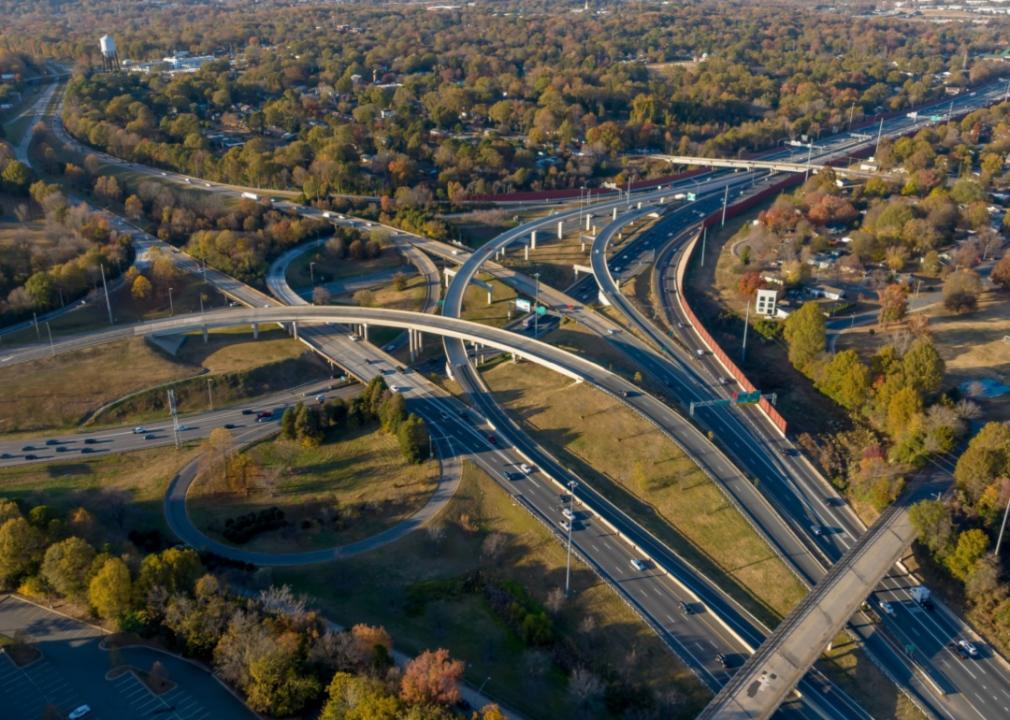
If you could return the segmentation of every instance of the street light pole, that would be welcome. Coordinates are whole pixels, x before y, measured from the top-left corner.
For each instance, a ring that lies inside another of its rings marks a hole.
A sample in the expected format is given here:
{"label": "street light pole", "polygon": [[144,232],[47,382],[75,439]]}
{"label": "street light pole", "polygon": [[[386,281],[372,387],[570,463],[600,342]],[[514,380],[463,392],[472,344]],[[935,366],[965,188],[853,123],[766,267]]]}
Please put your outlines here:
{"label": "street light pole", "polygon": [[572,517],[568,519],[567,556],[566,562],[565,593],[566,598],[570,593],[570,572],[571,558],[572,532],[574,524],[574,504],[575,500],[574,491],[578,483],[574,480],[568,481],[569,495],[569,507]]}
{"label": "street light pole", "polygon": [[878,129],[878,134],[875,147],[874,156],[875,161],[879,151],[879,146],[881,141],[882,135],[882,130],[884,121],[882,117]]}
{"label": "street light pole", "polygon": [[535,279],[535,288],[534,311],[534,338],[538,339],[539,298],[539,283],[540,273],[536,271],[533,275]]}
{"label": "street light pole", "polygon": [[746,357],[747,338],[749,326],[749,321],[750,299],[748,298],[746,303],[745,322],[743,333],[742,344],[741,361],[745,363]]}
{"label": "street light pole", "polygon": [[170,305],[170,316],[174,316],[173,290],[170,286],[168,289],[168,293]]}
{"label": "street light pole", "polygon": [[55,357],[55,349],[50,325],[49,321],[46,321],[46,325],[48,336],[51,352],[51,357]]}
{"label": "street light pole", "polygon": [[998,558],[1002,539],[1008,518],[1008,514],[1010,514],[1010,493],[1008,493],[1008,499],[997,540],[996,546],[994,552],[994,557]]}
{"label": "street light pole", "polygon": [[311,260],[309,264],[310,274],[310,286],[314,287],[314,268],[315,262]]}

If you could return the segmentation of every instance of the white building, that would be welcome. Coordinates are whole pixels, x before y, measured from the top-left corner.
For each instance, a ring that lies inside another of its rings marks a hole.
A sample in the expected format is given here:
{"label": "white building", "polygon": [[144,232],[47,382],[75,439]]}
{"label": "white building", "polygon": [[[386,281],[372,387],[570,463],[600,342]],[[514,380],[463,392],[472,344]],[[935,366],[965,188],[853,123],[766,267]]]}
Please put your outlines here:
{"label": "white building", "polygon": [[776,317],[778,313],[778,301],[780,293],[780,289],[758,289],[756,295],[755,311],[758,315],[766,317]]}

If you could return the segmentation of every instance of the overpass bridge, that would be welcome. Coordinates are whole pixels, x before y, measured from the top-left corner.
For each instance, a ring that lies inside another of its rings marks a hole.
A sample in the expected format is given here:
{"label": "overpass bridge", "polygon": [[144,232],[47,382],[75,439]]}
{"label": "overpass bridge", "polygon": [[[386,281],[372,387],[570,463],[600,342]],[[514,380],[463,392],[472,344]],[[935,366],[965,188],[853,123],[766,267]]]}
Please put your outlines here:
{"label": "overpass bridge", "polygon": [[796,686],[873,590],[907,551],[916,535],[907,511],[912,498],[889,508],[774,631],[719,692],[699,716],[697,720],[759,720],[770,717]]}
{"label": "overpass bridge", "polygon": [[653,159],[664,160],[676,165],[731,168],[751,170],[760,169],[776,172],[802,173],[809,172],[818,172],[829,167],[837,176],[842,177],[865,179],[873,177],[893,177],[892,174],[873,171],[836,167],[832,165],[823,163],[802,163],[772,160],[739,159],[725,158],[710,158],[695,156],[669,155],[652,155]]}

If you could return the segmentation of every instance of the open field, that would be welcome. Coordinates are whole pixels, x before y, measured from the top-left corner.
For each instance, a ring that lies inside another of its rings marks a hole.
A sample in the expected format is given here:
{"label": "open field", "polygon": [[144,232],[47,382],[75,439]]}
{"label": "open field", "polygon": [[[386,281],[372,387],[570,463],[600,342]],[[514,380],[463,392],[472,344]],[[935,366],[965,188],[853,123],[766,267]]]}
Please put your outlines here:
{"label": "open field", "polygon": [[96,527],[101,526],[98,535],[115,543],[124,541],[130,530],[156,530],[167,533],[162,513],[162,501],[169,479],[198,452],[194,445],[188,445],[179,450],[168,447],[55,462],[0,468],[0,497],[21,500],[30,505],[45,504],[63,513],[82,506],[93,516]]}
{"label": "open field", "polygon": [[259,535],[242,547],[258,551],[287,552],[334,546],[367,537],[391,526],[420,509],[428,500],[436,485],[439,469],[434,460],[415,466],[404,462],[395,437],[372,426],[349,432],[344,436],[315,448],[305,448],[295,442],[276,439],[257,444],[245,452],[254,467],[251,491],[246,495],[231,491],[221,479],[199,478],[189,494],[189,508],[195,524],[226,543],[221,530],[226,519],[276,506],[284,511],[288,527]]}
{"label": "open field", "polygon": [[629,514],[731,591],[771,625],[805,595],[801,584],[729,503],[721,491],[661,432],[614,399],[584,385],[575,385],[560,376],[527,363],[502,363],[485,374],[485,379],[503,404],[517,415],[535,433],[539,441],[595,487],[627,510]]}
{"label": "open field", "polygon": [[[466,679],[477,687],[486,681],[484,692],[533,720],[576,717],[576,709],[565,689],[566,679],[545,651],[527,648],[492,612],[481,594],[459,589],[460,581],[478,572],[497,581],[512,580],[522,585],[541,603],[549,592],[564,584],[565,548],[484,473],[466,463],[461,488],[435,523],[439,532],[416,532],[396,543],[360,557],[302,570],[274,570],[273,577],[315,597],[330,617],[345,623],[363,622],[386,625],[399,649],[413,653],[429,647],[444,647],[467,662]],[[588,663],[594,672],[624,672],[662,693],[673,692],[682,698],[674,718],[692,718],[707,697],[695,679],[621,600],[585,566],[573,559],[573,597],[553,617],[567,655]],[[493,558],[482,552],[487,536],[501,535],[503,547]]]}
{"label": "open field", "polygon": [[540,271],[542,283],[558,288],[566,288],[575,280],[573,264],[588,265],[590,261],[591,241],[586,241],[586,251],[582,252],[578,233],[566,232],[565,237],[559,240],[553,232],[549,233],[542,231],[538,234],[538,245],[536,250],[530,250],[530,260],[524,260],[524,250],[520,248],[512,248],[501,263],[527,275]]}
{"label": "open field", "polygon": [[[313,276],[317,284],[337,279],[348,278],[359,275],[366,275],[381,270],[396,267],[403,263],[403,257],[392,247],[386,247],[378,258],[359,260],[349,257],[341,259],[325,251],[325,247],[320,247],[317,251],[304,253],[293,260],[288,267],[286,276],[289,283],[294,289],[311,287]],[[310,262],[314,264],[310,274]]]}

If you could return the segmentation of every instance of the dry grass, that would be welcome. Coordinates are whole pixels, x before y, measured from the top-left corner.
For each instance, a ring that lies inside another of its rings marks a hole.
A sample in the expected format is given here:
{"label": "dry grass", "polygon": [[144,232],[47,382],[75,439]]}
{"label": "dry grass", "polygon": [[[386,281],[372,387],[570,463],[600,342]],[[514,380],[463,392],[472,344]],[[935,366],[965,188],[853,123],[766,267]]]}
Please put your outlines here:
{"label": "dry grass", "polygon": [[[365,428],[315,448],[304,448],[294,442],[278,439],[258,444],[246,451],[258,471],[248,495],[232,492],[222,480],[200,478],[189,494],[189,509],[196,524],[223,540],[220,532],[226,519],[273,506],[283,509],[289,526],[277,531],[262,534],[243,546],[251,550],[288,552],[343,544],[372,535],[412,514],[425,504],[434,490],[438,476],[438,464],[432,461],[417,465],[404,463],[396,438],[373,428]],[[275,475],[276,479],[269,484],[265,481]]]}
{"label": "dry grass", "polygon": [[22,500],[28,505],[44,504],[62,512],[83,506],[94,516],[105,540],[122,540],[131,529],[167,531],[162,514],[162,501],[169,481],[177,471],[198,453],[194,446],[185,446],[179,451],[168,447],[105,455],[92,455],[85,458],[0,468],[0,497]]}
{"label": "dry grass", "polygon": [[[447,647],[454,656],[466,660],[466,679],[475,686],[486,682],[485,693],[532,719],[576,717],[578,712],[565,689],[565,675],[548,661],[547,671],[528,671],[532,653],[491,612],[479,592],[433,597],[418,614],[404,611],[410,589],[425,581],[452,581],[477,571],[490,577],[518,581],[540,602],[564,583],[565,554],[563,545],[483,472],[466,462],[460,489],[434,524],[445,529],[440,540],[425,532],[416,532],[396,543],[357,558],[305,570],[275,571],[273,577],[317,598],[329,615],[344,623],[365,622],[385,625],[399,648],[412,653],[431,647]],[[636,680],[662,693],[674,690],[684,698],[670,719],[693,717],[708,696],[696,679],[607,585],[577,559],[572,560],[572,597],[553,619],[564,643],[594,670],[628,668]],[[482,554],[483,539],[494,533],[505,537],[501,556],[491,559]],[[629,668],[629,651],[636,651]],[[594,620],[591,628],[584,619]]]}
{"label": "dry grass", "polygon": [[538,440],[558,455],[564,453],[575,462],[577,472],[677,549],[705,561],[724,586],[740,596],[742,590],[751,596],[740,598],[770,622],[786,613],[805,593],[800,583],[730,504],[721,491],[660,431],[612,398],[582,384],[576,385],[535,365],[502,363],[484,376],[501,401],[535,431]]}
{"label": "dry grass", "polygon": [[948,375],[957,382],[972,380],[982,376],[991,377],[1010,384],[1010,334],[1010,293],[988,292],[982,296],[977,312],[959,316],[950,313],[941,306],[933,306],[926,313],[929,318],[929,329],[933,336],[936,347],[946,362]]}
{"label": "dry grass", "polygon": [[842,633],[834,641],[833,648],[825,653],[825,657],[817,666],[845,691],[851,695],[875,718],[892,718],[896,720],[924,720],[925,715],[880,672],[860,647],[855,644],[847,634]]}
{"label": "dry grass", "polygon": [[98,407],[129,393],[154,385],[197,374],[198,368],[172,362],[150,348],[143,339],[137,338],[64,354],[56,357],[0,369],[0,387],[4,388],[0,398],[1,429],[5,432],[20,432],[72,426]]}
{"label": "dry grass", "polygon": [[487,303],[487,290],[474,284],[469,284],[464,295],[461,317],[465,319],[498,327],[506,325],[516,314],[514,303],[516,293],[512,288],[484,273],[479,273],[476,277],[491,284],[493,288],[491,305]]}
{"label": "dry grass", "polygon": [[299,357],[307,352],[306,346],[290,337],[282,328],[261,328],[258,341],[253,339],[250,328],[233,328],[209,333],[207,343],[202,342],[202,334],[189,334],[175,357],[181,362],[204,367],[211,373],[216,374],[241,371],[268,364]]}

